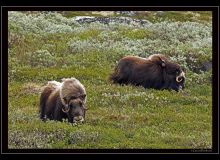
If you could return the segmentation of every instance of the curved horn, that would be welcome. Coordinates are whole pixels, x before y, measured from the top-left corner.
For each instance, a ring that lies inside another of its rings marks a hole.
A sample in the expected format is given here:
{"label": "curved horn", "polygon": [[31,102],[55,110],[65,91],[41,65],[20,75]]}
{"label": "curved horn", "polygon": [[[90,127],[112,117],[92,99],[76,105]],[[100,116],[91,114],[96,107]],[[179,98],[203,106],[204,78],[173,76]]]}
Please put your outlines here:
{"label": "curved horn", "polygon": [[181,82],[183,79],[178,80],[178,78],[183,77],[181,76],[177,76],[176,79],[177,82]]}
{"label": "curved horn", "polygon": [[64,109],[63,111],[63,107],[62,110],[64,113],[68,113],[70,109],[71,108],[67,105],[69,104],[66,104],[67,110],[65,111]]}
{"label": "curved horn", "polygon": [[91,108],[85,108],[83,104],[84,111],[85,110],[89,110]]}

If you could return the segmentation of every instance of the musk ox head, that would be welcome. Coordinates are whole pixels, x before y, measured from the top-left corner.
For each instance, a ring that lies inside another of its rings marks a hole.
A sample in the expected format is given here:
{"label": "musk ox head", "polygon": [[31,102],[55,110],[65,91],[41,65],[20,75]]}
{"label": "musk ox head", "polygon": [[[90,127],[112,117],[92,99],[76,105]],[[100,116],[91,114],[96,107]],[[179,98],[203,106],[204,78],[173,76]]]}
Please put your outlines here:
{"label": "musk ox head", "polygon": [[172,89],[176,91],[179,91],[180,85],[184,91],[185,89],[185,74],[180,67],[179,64],[178,64],[174,62],[167,61],[166,67],[164,67],[163,74],[165,74],[164,78],[167,83],[166,84],[162,89],[166,89],[166,87],[169,86],[167,89],[170,90]]}
{"label": "musk ox head", "polygon": [[60,97],[63,105],[62,112],[63,112],[68,115],[67,116],[69,120],[71,123],[80,122],[84,122],[85,116],[85,110],[89,110],[85,107],[86,101],[86,92],[84,87],[77,79],[73,78],[70,79],[62,79],[63,82],[62,83],[60,90]]}
{"label": "musk ox head", "polygon": [[182,86],[182,89],[185,89],[185,77],[184,73],[178,64],[174,62],[170,62],[164,55],[160,54],[152,54],[148,59],[135,56],[127,56],[121,59],[115,67],[115,71],[111,74],[110,75],[109,80],[114,82],[112,83],[139,85],[143,86],[145,88],[152,88],[161,90],[166,89],[170,90],[172,89],[178,91],[179,91],[179,87]]}
{"label": "musk ox head", "polygon": [[173,77],[175,78],[170,78],[173,80],[171,85],[169,89],[168,87],[168,90],[172,89],[178,92],[181,85],[183,91],[184,89],[185,91],[185,75],[183,71],[178,69],[177,69],[175,74],[173,74]]}

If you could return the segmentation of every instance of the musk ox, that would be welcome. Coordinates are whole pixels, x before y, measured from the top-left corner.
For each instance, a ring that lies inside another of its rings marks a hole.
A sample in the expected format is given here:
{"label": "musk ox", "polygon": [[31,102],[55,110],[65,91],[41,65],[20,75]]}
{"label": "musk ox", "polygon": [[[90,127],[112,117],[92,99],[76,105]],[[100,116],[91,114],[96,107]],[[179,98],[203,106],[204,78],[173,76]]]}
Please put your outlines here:
{"label": "musk ox", "polygon": [[184,73],[178,64],[174,62],[170,62],[164,55],[158,54],[152,54],[148,59],[135,56],[127,56],[123,58],[116,64],[114,72],[109,76],[109,81],[113,81],[113,83],[116,83],[130,85],[138,85],[142,86],[146,89],[148,88],[152,88],[160,90],[167,89],[170,91],[172,89],[178,92],[179,91],[179,87],[182,86],[183,91],[185,88],[185,77]]}
{"label": "musk ox", "polygon": [[40,119],[46,120],[46,119],[62,121],[63,118],[67,118],[70,123],[81,122],[79,123],[84,123],[85,117],[85,110],[89,110],[85,107],[86,101],[86,92],[84,87],[78,80],[74,78],[69,78],[71,79],[62,79],[62,83],[56,81],[52,81],[48,82],[48,83],[41,95],[40,100],[39,113],[40,111]]}

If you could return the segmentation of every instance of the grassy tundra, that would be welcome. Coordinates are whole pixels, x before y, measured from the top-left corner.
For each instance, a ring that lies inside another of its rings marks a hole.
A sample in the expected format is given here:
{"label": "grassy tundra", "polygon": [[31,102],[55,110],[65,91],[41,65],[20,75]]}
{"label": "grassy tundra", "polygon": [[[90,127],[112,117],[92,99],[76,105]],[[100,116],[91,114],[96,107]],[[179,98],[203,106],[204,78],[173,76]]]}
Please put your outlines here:
{"label": "grassy tundra", "polygon": [[[119,23],[107,25],[96,23],[81,25],[60,13],[18,12],[10,11],[8,15],[8,140],[8,148],[58,148],[97,149],[101,148],[116,149],[136,148],[141,149],[187,149],[212,148],[212,85],[211,81],[212,71],[209,67],[212,61],[212,35],[211,12],[165,12],[166,16],[162,18],[157,17],[153,11],[139,14],[137,18],[154,19],[153,24],[144,26],[136,26]],[[165,90],[161,91],[150,89],[146,91],[142,87],[128,86],[122,86],[109,83],[106,79],[113,70],[115,65],[122,57],[129,55],[147,57],[153,53],[161,53],[172,61],[176,61],[184,69],[186,78],[186,90],[178,92]],[[45,123],[40,120],[38,108],[40,100],[40,95],[48,81],[55,80],[61,82],[61,78],[75,77],[84,85],[87,93],[87,106],[92,108],[86,112],[86,124],[73,127],[65,120],[61,122],[49,121]],[[69,12],[66,16],[84,14],[84,12]]]}

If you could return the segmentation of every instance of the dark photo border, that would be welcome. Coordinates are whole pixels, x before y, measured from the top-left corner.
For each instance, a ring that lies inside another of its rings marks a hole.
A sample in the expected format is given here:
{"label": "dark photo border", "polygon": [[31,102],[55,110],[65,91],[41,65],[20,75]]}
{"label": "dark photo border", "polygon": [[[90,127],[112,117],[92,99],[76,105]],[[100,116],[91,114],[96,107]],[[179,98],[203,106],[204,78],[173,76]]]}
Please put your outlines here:
{"label": "dark photo border", "polygon": [[[84,153],[93,154],[105,154],[109,153],[116,154],[130,154],[163,153],[171,153],[178,154],[182,153],[193,154],[212,154],[219,153],[219,97],[219,56],[219,6],[123,6],[60,6],[2,6],[1,9],[1,48],[1,99],[1,154],[31,154],[35,153],[42,154],[80,154]],[[8,149],[8,96],[5,94],[8,93],[8,75],[7,71],[8,63],[8,59],[7,55],[8,51],[8,32],[7,34],[8,26],[8,11],[63,11],[67,10],[86,11],[114,11],[118,10],[123,11],[141,11],[145,10],[152,11],[192,11],[212,11],[212,24],[213,28],[212,32],[213,36],[212,42],[213,42],[212,48],[213,52],[212,57],[213,66],[212,70],[213,72],[212,109],[212,141],[212,149]]]}

